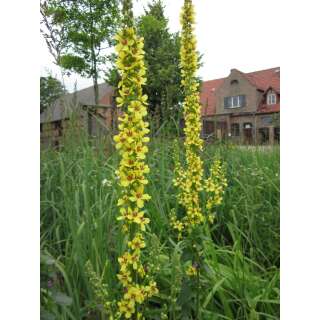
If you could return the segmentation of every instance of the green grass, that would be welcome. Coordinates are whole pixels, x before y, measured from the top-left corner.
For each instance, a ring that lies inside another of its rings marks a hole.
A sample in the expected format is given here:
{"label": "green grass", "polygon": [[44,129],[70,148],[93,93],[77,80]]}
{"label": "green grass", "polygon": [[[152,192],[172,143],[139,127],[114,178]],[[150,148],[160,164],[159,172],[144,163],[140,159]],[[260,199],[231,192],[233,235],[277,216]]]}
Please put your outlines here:
{"label": "green grass", "polygon": [[[119,158],[108,141],[93,147],[83,142],[68,143],[63,151],[44,150],[41,155],[41,242],[42,258],[41,271],[42,283],[41,298],[43,319],[105,319],[94,304],[94,295],[84,268],[89,259],[94,268],[108,286],[111,297],[116,300],[121,289],[115,277],[118,265],[117,258],[124,248],[124,240],[116,220],[118,213],[116,205],[118,190],[115,172]],[[227,176],[229,185],[222,204],[217,211],[217,219],[213,227],[203,235],[203,270],[201,278],[201,319],[251,319],[279,319],[279,267],[280,263],[279,246],[279,147],[261,150],[255,148],[249,149],[225,145],[207,145],[204,154],[205,168],[209,166],[215,156],[219,155],[227,163]],[[171,319],[194,319],[195,298],[193,288],[181,270],[186,259],[185,254],[186,241],[177,242],[169,228],[168,216],[171,209],[177,206],[175,189],[172,184],[173,170],[173,144],[168,140],[157,139],[151,143],[148,158],[150,168],[148,192],[153,198],[147,205],[147,211],[151,220],[148,231],[145,259],[154,261],[160,268],[156,279],[161,293],[150,302],[151,310],[146,319],[160,319],[161,312]],[[101,183],[105,179],[111,182],[111,186]]]}

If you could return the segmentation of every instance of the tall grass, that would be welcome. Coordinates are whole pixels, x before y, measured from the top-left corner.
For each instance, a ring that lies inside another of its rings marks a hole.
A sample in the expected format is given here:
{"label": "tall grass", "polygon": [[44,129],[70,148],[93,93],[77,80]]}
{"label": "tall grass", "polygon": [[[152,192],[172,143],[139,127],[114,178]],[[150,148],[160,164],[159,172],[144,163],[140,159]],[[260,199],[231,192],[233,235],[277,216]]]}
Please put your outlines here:
{"label": "tall grass", "polygon": [[[111,290],[118,285],[115,276],[117,269],[116,257],[123,251],[124,240],[116,221],[118,210],[116,205],[118,188],[115,173],[118,159],[111,143],[105,141],[92,145],[84,139],[67,139],[62,150],[43,150],[41,154],[41,222],[42,282],[41,299],[43,319],[105,319],[95,302],[94,295],[84,268],[88,259],[108,287],[111,295],[116,300],[118,290]],[[227,163],[227,176],[229,185],[222,205],[218,209],[216,223],[203,235],[204,247],[203,257],[205,272],[201,278],[201,287],[206,289],[201,292],[201,319],[279,319],[279,147],[264,150],[243,148],[227,145],[206,145],[204,162],[207,171],[214,157],[218,155]],[[151,301],[152,311],[148,315],[148,319],[194,319],[194,291],[184,276],[183,265],[187,254],[185,241],[178,242],[170,231],[168,218],[170,210],[177,206],[175,189],[172,184],[173,170],[173,144],[171,140],[158,138],[150,144],[148,159],[150,168],[148,192],[153,198],[146,206],[150,220],[148,241],[149,257],[159,268],[157,282],[161,293]]]}

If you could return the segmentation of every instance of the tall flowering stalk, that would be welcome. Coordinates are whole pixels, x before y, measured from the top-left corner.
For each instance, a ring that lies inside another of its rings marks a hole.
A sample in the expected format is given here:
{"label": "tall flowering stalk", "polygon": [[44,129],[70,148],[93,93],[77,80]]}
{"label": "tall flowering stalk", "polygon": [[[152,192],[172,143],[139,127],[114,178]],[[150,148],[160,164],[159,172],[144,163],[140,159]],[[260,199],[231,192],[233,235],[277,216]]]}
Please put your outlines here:
{"label": "tall flowering stalk", "polygon": [[[185,122],[185,138],[184,145],[185,151],[186,167],[181,163],[177,153],[175,160],[175,174],[174,185],[178,187],[178,203],[184,208],[185,214],[182,219],[177,218],[177,213],[173,210],[170,221],[172,228],[178,232],[178,239],[181,239],[183,231],[188,230],[188,238],[192,254],[192,261],[187,262],[186,274],[191,278],[195,278],[196,294],[196,304],[195,313],[196,319],[201,319],[200,308],[200,274],[202,258],[202,252],[201,235],[206,230],[200,227],[206,222],[213,223],[214,217],[213,208],[222,203],[222,198],[227,182],[225,177],[223,165],[220,160],[214,161],[207,179],[204,178],[203,162],[201,156],[203,149],[203,141],[200,136],[201,130],[201,111],[199,85],[196,75],[198,67],[198,57],[196,49],[196,39],[194,35],[195,14],[192,0],[185,0],[181,15],[181,23],[182,27],[180,59],[181,59],[181,71],[182,79],[181,83],[185,94],[185,99],[183,105],[183,110]],[[206,195],[206,201],[202,201],[205,197],[200,196],[203,190]]]}
{"label": "tall flowering stalk", "polygon": [[[198,67],[198,57],[196,49],[196,39],[194,35],[195,14],[192,0],[185,0],[181,15],[182,34],[181,35],[181,49],[180,54],[182,79],[181,83],[185,93],[185,98],[183,108],[185,123],[185,139],[184,143],[186,160],[186,168],[182,165],[176,151],[175,164],[175,174],[174,185],[178,187],[178,202],[185,209],[186,215],[182,220],[179,220],[174,211],[171,215],[171,224],[173,228],[178,231],[180,239],[184,229],[192,230],[195,226],[200,225],[209,217],[204,214],[204,209],[209,213],[214,206],[221,204],[224,191],[227,184],[225,177],[223,165],[220,160],[214,161],[210,170],[210,174],[208,178],[204,180],[203,162],[201,158],[203,147],[203,141],[200,136],[201,130],[201,113],[199,82],[197,79],[196,74]],[[206,191],[208,198],[204,206],[201,203],[200,195],[201,191]],[[213,220],[212,215],[208,222]]]}
{"label": "tall flowering stalk", "polygon": [[192,226],[203,223],[204,219],[200,204],[199,193],[202,189],[203,165],[200,155],[203,148],[203,142],[200,137],[201,127],[201,117],[200,112],[201,108],[199,98],[199,83],[196,77],[196,73],[198,68],[198,59],[196,49],[196,39],[194,35],[194,31],[195,15],[193,6],[191,0],[185,0],[181,15],[182,34],[181,35],[181,52],[180,50],[182,82],[181,83],[185,93],[185,98],[183,108],[185,122],[185,126],[184,130],[185,134],[185,148],[187,169],[185,171],[183,167],[178,161],[176,164],[176,173],[177,177],[174,182],[179,188],[178,202],[186,209],[186,216],[185,223],[192,227]]}
{"label": "tall flowering stalk", "polygon": [[142,87],[146,82],[146,68],[144,62],[144,45],[143,38],[137,36],[133,23],[132,4],[131,0],[123,0],[123,7],[124,20],[122,29],[115,38],[117,40],[116,51],[118,55],[117,65],[121,78],[119,85],[119,96],[116,100],[122,114],[119,118],[119,134],[114,137],[121,159],[117,173],[121,190],[121,195],[118,201],[120,212],[118,220],[122,221],[122,231],[128,238],[126,252],[119,258],[120,270],[117,276],[123,287],[124,294],[118,303],[119,317],[123,316],[127,319],[131,318],[144,319],[140,309],[145,300],[158,292],[155,282],[147,275],[141,258],[142,252],[146,245],[144,235],[149,220],[145,215],[144,206],[146,201],[150,200],[150,196],[145,193],[145,186],[148,182],[145,175],[150,171],[145,162],[149,139],[146,135],[149,133],[148,124],[144,119],[147,114],[147,96],[143,95]]}

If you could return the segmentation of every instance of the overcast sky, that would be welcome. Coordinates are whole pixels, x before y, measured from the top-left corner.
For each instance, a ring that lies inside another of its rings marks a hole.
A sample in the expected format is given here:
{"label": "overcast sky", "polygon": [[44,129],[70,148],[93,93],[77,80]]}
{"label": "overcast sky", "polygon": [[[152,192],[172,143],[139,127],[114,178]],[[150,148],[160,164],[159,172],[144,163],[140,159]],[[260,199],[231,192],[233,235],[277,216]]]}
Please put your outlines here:
{"label": "overcast sky", "polygon": [[[196,11],[196,33],[198,41],[198,49],[203,55],[203,67],[198,71],[203,80],[209,80],[227,76],[231,68],[235,68],[246,72],[280,66],[278,51],[280,44],[279,30],[281,27],[280,12],[277,8],[279,2],[275,0],[264,1],[248,0],[194,0]],[[169,19],[169,27],[172,32],[180,31],[179,16],[183,0],[164,0],[166,15]],[[61,78],[59,69],[53,63],[44,40],[40,38],[41,75],[45,75],[48,69],[54,76]],[[92,85],[92,80],[83,78],[73,74],[69,77],[65,77],[65,82],[68,90],[72,91],[77,80],[77,88],[81,89]],[[143,8],[150,1],[146,0],[135,0],[134,5],[134,10],[136,17],[143,12]]]}

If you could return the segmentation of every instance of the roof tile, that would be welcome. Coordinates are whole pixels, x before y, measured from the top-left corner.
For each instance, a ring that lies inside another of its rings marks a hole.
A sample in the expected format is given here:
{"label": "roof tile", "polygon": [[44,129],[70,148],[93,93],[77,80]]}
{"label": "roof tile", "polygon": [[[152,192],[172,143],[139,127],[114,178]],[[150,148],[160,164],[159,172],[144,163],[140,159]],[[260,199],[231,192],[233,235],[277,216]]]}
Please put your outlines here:
{"label": "roof tile", "polygon": [[[254,86],[259,90],[264,91],[268,90],[271,86],[276,92],[280,93],[280,67],[275,67],[277,68],[272,68],[248,73],[244,73],[240,71],[247,80]],[[209,116],[215,114],[216,98],[214,92],[223,83],[226,78],[219,79],[206,81],[202,83],[200,95],[200,101],[202,105],[201,116]],[[259,112],[278,112],[280,108],[279,104],[273,106],[261,107]],[[273,109],[277,111],[268,111]],[[267,111],[261,111],[263,110],[269,110]]]}

